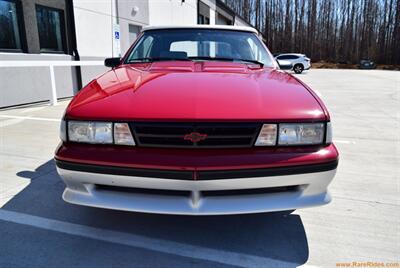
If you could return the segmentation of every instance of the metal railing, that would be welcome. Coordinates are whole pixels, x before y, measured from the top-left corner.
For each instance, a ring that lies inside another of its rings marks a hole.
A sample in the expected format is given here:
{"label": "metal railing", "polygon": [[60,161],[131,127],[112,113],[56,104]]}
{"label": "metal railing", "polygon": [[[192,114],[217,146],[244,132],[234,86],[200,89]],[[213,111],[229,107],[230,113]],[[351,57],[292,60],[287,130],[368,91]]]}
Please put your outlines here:
{"label": "metal railing", "polygon": [[51,83],[51,94],[50,105],[57,105],[58,101],[57,100],[56,81],[55,80],[54,67],[57,66],[103,66],[105,62],[101,61],[0,61],[0,68],[3,67],[49,67],[49,71]]}

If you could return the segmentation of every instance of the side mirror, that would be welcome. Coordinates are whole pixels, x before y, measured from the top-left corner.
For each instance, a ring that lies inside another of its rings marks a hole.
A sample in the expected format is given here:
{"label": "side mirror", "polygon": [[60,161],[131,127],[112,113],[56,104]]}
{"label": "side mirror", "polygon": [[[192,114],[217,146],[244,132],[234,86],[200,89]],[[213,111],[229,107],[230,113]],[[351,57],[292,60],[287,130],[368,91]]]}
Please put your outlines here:
{"label": "side mirror", "polygon": [[280,69],[285,70],[292,70],[293,68],[293,64],[291,62],[283,60],[277,60],[278,66],[279,64]]}
{"label": "side mirror", "polygon": [[106,67],[110,67],[113,68],[118,66],[119,64],[120,66],[121,58],[117,57],[119,58],[106,58],[104,62],[104,64]]}

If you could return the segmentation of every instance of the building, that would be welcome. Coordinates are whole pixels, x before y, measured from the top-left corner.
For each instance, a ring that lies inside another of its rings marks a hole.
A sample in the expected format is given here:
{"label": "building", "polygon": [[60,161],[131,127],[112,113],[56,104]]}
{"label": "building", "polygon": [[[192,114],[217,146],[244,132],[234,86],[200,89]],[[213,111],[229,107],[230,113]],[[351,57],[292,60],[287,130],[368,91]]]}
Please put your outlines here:
{"label": "building", "polygon": [[[212,24],[249,25],[243,19],[236,14],[222,0],[98,0],[94,1],[80,0],[0,0],[0,63],[5,61],[20,62],[40,61],[44,64],[52,62],[63,62],[67,64],[74,61],[95,61],[99,62],[98,66],[54,66],[55,85],[57,98],[71,97],[84,85],[107,69],[100,63],[107,57],[117,57],[125,53],[136,38],[143,26],[152,25],[177,25]],[[13,67],[0,65],[0,108],[11,106],[51,100],[52,88],[51,77],[48,66],[35,66]]]}

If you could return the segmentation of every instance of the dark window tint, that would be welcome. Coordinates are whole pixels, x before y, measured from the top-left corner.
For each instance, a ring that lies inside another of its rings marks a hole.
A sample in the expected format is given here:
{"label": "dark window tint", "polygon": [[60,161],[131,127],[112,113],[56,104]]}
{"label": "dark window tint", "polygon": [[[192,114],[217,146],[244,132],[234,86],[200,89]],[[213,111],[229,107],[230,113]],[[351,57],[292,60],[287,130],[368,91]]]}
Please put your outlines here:
{"label": "dark window tint", "polygon": [[41,6],[36,6],[36,10],[38,29],[39,32],[40,48],[42,52],[64,52],[63,29],[63,21],[63,11],[45,7]]}
{"label": "dark window tint", "polygon": [[281,60],[290,60],[297,59],[298,57],[294,55],[282,55],[284,56],[279,56],[278,59]]}
{"label": "dark window tint", "polygon": [[10,1],[0,0],[0,49],[12,49],[21,50],[21,44],[19,28],[18,22],[17,9],[16,3],[14,1]]}
{"label": "dark window tint", "polygon": [[210,24],[210,20],[209,18],[202,15],[198,15],[198,24],[205,24],[209,25]]}

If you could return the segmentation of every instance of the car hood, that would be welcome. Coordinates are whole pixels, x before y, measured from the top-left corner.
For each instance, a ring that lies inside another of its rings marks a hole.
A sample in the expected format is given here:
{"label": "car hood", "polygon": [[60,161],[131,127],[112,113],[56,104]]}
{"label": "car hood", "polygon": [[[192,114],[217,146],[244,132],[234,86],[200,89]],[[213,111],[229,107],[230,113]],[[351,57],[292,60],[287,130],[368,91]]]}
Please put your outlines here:
{"label": "car hood", "polygon": [[301,120],[325,120],[327,114],[318,97],[295,78],[285,72],[271,68],[261,68],[257,65],[226,62],[157,62],[144,64],[124,65],[109,71],[91,82],[75,96],[67,109],[66,117],[72,119],[117,120],[140,120],[163,121],[208,120],[212,121],[225,120],[240,121],[255,120],[271,121],[278,120],[284,121]]}

